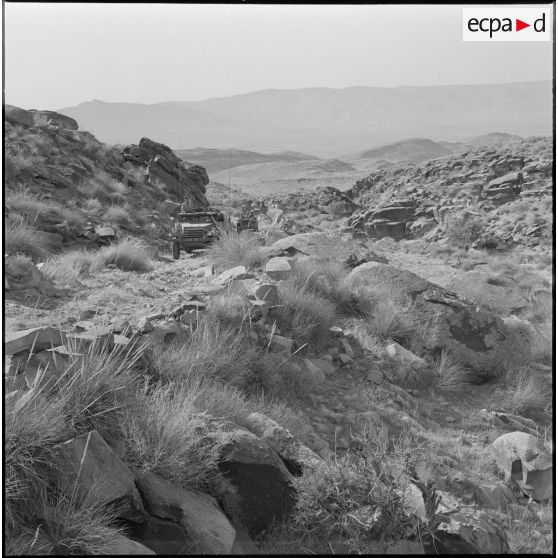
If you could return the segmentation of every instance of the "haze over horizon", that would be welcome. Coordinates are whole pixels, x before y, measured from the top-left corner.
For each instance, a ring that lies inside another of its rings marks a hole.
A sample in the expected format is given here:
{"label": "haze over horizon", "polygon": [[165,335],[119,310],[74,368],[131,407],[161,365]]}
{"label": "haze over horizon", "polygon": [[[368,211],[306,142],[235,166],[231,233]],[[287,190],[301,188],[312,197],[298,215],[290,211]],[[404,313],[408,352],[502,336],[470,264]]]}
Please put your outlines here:
{"label": "haze over horizon", "polygon": [[101,4],[40,4],[6,3],[5,8],[5,102],[26,108],[58,110],[92,100],[146,104],[201,101],[275,89],[296,90],[308,88],[395,87],[513,83],[552,80],[552,43],[463,43],[461,35],[462,6],[453,5],[368,5],[364,6],[302,5],[205,5],[143,4],[137,5]]}

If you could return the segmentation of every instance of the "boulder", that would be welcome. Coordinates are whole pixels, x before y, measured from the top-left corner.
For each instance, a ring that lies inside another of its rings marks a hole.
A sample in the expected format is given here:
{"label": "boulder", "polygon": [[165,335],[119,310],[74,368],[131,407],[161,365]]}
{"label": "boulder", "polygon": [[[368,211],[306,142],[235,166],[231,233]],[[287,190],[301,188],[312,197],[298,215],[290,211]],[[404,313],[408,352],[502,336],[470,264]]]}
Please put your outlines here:
{"label": "boulder", "polygon": [[499,469],[503,471],[506,477],[516,484],[526,493],[538,501],[545,500],[552,497],[553,493],[554,472],[552,458],[538,439],[530,434],[517,431],[502,435],[493,442],[492,447]]}
{"label": "boulder", "polygon": [[270,279],[275,280],[280,280],[287,279],[290,275],[292,270],[291,265],[289,261],[286,257],[272,257],[266,264],[265,268],[265,272]]}
{"label": "boulder", "polygon": [[256,299],[266,302],[269,306],[275,306],[279,304],[279,299],[277,287],[275,284],[269,283],[265,283],[256,285],[253,291]]}
{"label": "boulder", "polygon": [[470,376],[472,381],[483,382],[498,375],[502,369],[507,358],[514,354],[514,338],[509,329],[502,320],[487,310],[479,307],[467,300],[406,270],[399,269],[385,264],[370,262],[354,269],[348,276],[348,281],[352,283],[359,282],[372,286],[379,294],[383,293],[401,304],[409,318],[417,324],[418,341],[428,351],[438,351],[444,348],[451,350],[465,365],[476,373]]}
{"label": "boulder", "polygon": [[44,349],[52,348],[61,345],[64,339],[64,335],[62,331],[58,329],[48,326],[43,327],[34,328],[13,332],[6,332],[4,340],[4,350],[5,354],[15,354],[32,349],[35,352]]}
{"label": "boulder", "polygon": [[298,440],[285,428],[272,419],[260,413],[252,413],[245,419],[250,430],[277,452],[291,473],[299,476],[305,468],[315,468],[324,461],[310,449]]}
{"label": "boulder", "polygon": [[47,124],[54,126],[62,128],[69,130],[78,130],[78,124],[76,120],[67,116],[53,111],[45,110],[30,110],[29,112],[34,116],[42,118],[49,122]]}
{"label": "boulder", "polygon": [[139,542],[133,540],[123,536],[121,536],[109,543],[107,550],[107,554],[111,555],[155,555],[156,553],[152,550]]}
{"label": "boulder", "polygon": [[17,125],[29,128],[34,126],[34,120],[33,116],[31,112],[12,105],[4,105],[4,120],[15,126]]}
{"label": "boulder", "polygon": [[176,555],[193,554],[196,550],[199,551],[199,545],[189,536],[181,523],[174,521],[160,518],[145,512],[143,523],[131,523],[129,526],[130,536],[137,540],[156,553],[162,555]]}
{"label": "boulder", "polygon": [[141,521],[143,510],[142,500],[134,482],[134,475],[114,452],[97,431],[95,430],[57,446],[57,452],[62,464],[60,470],[57,470],[57,478],[60,485],[67,487],[77,483],[85,489],[95,489],[99,491],[99,496],[107,503],[116,504],[120,516],[131,521]]}
{"label": "boulder", "polygon": [[218,284],[225,285],[234,281],[242,280],[247,279],[252,279],[255,274],[247,272],[245,266],[241,265],[227,270],[219,274],[215,280]]}
{"label": "boulder", "polygon": [[510,550],[504,527],[499,521],[495,513],[479,509],[462,507],[445,516],[447,520],[439,525],[434,533],[435,541],[430,537],[424,537],[423,544],[427,554],[508,554]]}
{"label": "boulder", "polygon": [[114,339],[112,329],[108,326],[95,326],[83,332],[70,333],[66,333],[64,344],[71,349],[72,352],[84,354],[94,346],[110,352],[114,346]]}
{"label": "boulder", "polygon": [[386,346],[386,353],[393,359],[410,364],[415,367],[419,368],[423,368],[427,365],[426,361],[400,345],[394,342]]}
{"label": "boulder", "polygon": [[217,554],[229,554],[232,549],[236,535],[236,531],[220,509],[215,499],[207,495],[182,488],[171,483],[162,477],[154,473],[139,473],[136,482],[149,512],[158,518],[176,521],[182,525],[187,535],[195,542],[200,545],[202,553]]}
{"label": "boulder", "polygon": [[158,183],[178,202],[182,202],[185,196],[193,197],[196,207],[206,209],[210,206],[205,195],[206,190],[205,186],[210,182],[205,168],[182,161],[168,146],[153,141],[147,138],[141,138],[139,145],[131,145],[125,148],[122,152],[124,159],[138,165],[147,167],[147,178],[152,185]]}
{"label": "boulder", "polygon": [[153,331],[154,327],[151,321],[148,317],[144,317],[139,320],[137,327],[138,327],[138,331],[143,334],[146,333]]}
{"label": "boulder", "polygon": [[463,273],[444,284],[445,287],[459,295],[467,298],[470,294],[481,293],[485,306],[489,307],[493,312],[505,314],[517,312],[528,307],[530,303],[527,299],[521,292],[516,283],[507,277],[495,277],[489,273],[481,271],[469,271]]}
{"label": "boulder", "polygon": [[282,460],[269,445],[250,432],[230,424],[220,426],[207,435],[220,445],[220,458],[219,469],[226,479],[218,490],[217,496],[228,516],[239,519],[251,535],[261,533],[289,517],[295,505],[295,491],[291,483],[292,477]]}
{"label": "boulder", "polygon": [[270,337],[270,339],[265,343],[269,343],[269,347],[273,350],[280,352],[285,352],[291,354],[294,345],[294,341],[289,338],[275,334]]}

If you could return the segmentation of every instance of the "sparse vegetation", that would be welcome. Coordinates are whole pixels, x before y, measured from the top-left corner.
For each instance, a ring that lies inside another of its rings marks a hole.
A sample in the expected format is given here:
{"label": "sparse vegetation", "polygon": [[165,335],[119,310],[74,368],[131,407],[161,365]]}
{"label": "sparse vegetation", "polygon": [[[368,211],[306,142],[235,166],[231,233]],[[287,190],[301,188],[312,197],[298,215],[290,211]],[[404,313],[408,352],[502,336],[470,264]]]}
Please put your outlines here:
{"label": "sparse vegetation", "polygon": [[466,213],[449,215],[446,222],[447,227],[446,232],[449,241],[453,245],[466,250],[480,237],[484,229],[483,223],[481,219]]}
{"label": "sparse vegetation", "polygon": [[200,392],[191,384],[186,387],[175,382],[150,388],[146,385],[143,389],[139,391],[135,400],[126,410],[122,423],[122,432],[127,445],[126,461],[146,472],[152,471],[182,486],[192,488],[207,488],[217,476],[218,445],[204,440],[204,436],[207,429],[205,422],[207,418],[196,408],[196,400]]}
{"label": "sparse vegetation", "polygon": [[76,280],[82,279],[88,276],[91,265],[95,257],[95,252],[82,249],[76,249],[49,258],[45,261],[42,272],[53,280],[61,284],[70,284]]}
{"label": "sparse vegetation", "polygon": [[111,206],[105,211],[104,215],[104,219],[108,222],[116,225],[122,228],[128,228],[131,223],[130,217],[128,212],[125,208],[117,206]]}
{"label": "sparse vegetation", "polygon": [[10,219],[6,224],[4,231],[4,245],[5,253],[9,255],[26,255],[36,260],[43,256],[47,250],[47,244],[43,237],[34,229],[22,221]]}
{"label": "sparse vegetation", "polygon": [[261,264],[262,259],[260,247],[256,236],[247,231],[239,232],[222,230],[219,239],[211,245],[208,251],[208,260],[216,266],[221,271],[237,266],[242,265],[249,269]]}
{"label": "sparse vegetation", "polygon": [[437,381],[437,388],[444,392],[454,393],[459,392],[466,388],[469,383],[469,379],[470,373],[464,365],[451,351],[444,349],[441,352],[436,362],[435,369],[435,373]]}
{"label": "sparse vegetation", "polygon": [[91,270],[95,271],[112,264],[124,271],[129,271],[146,272],[152,270],[152,265],[148,255],[146,246],[140,241],[128,238],[120,241],[116,244],[104,247],[98,251],[91,264]]}

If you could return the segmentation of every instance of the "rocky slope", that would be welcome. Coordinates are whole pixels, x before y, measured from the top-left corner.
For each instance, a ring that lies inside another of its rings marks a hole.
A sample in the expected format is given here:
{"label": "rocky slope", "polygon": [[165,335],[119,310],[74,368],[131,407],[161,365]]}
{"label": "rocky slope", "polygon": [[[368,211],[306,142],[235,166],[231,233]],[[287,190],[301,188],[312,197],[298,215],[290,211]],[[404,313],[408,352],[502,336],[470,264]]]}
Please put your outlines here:
{"label": "rocky slope", "polygon": [[15,228],[21,220],[45,241],[50,251],[56,251],[66,246],[86,244],[98,238],[97,231],[107,227],[113,229],[113,234],[119,233],[154,239],[164,234],[164,227],[168,225],[168,216],[188,192],[203,207],[208,205],[204,192],[209,179],[203,167],[183,162],[168,147],[142,137],[138,145],[122,146],[109,146],[100,142],[88,132],[78,130],[78,123],[66,116],[47,111],[28,111],[7,105],[5,109],[5,211],[9,212],[8,220]]}
{"label": "rocky slope", "polygon": [[350,217],[347,225],[356,231],[360,230],[375,237],[390,236],[398,239],[402,238],[436,240],[443,239],[446,215],[465,210],[482,219],[483,229],[480,244],[502,247],[516,245],[533,246],[550,243],[552,232],[551,204],[553,162],[550,138],[536,137],[498,145],[473,148],[458,155],[451,155],[419,164],[403,164],[376,170],[366,178],[358,181],[346,194],[363,206],[365,210]]}

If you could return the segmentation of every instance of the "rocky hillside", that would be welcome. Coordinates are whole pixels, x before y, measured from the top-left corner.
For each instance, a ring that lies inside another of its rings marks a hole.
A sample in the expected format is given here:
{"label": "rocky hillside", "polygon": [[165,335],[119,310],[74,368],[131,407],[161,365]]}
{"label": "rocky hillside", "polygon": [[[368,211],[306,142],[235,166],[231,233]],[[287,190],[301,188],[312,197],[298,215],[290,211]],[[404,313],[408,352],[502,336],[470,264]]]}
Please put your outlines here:
{"label": "rocky hillside", "polygon": [[[394,241],[368,244],[337,234],[297,234],[262,247],[257,236],[228,234],[206,256],[154,261],[143,270],[104,268],[80,277],[69,294],[37,309],[11,303],[6,306],[6,455],[9,490],[7,500],[9,554],[49,553],[218,554],[285,553],[358,553],[439,554],[548,552],[552,544],[552,458],[550,335],[541,346],[540,308],[521,321],[502,316],[400,266],[412,260]],[[434,255],[427,260],[439,276],[455,271]]]}
{"label": "rocky hillside", "polygon": [[419,164],[394,165],[374,171],[366,178],[358,181],[346,194],[366,209],[351,216],[348,221],[348,228],[378,238],[389,236],[395,238],[438,240],[445,238],[446,217],[466,211],[481,222],[481,233],[475,241],[480,245],[504,248],[519,244],[526,246],[550,245],[552,234],[552,185],[553,159],[551,138],[535,137],[501,144],[471,148],[458,155],[451,155]]}
{"label": "rocky hillside", "polygon": [[[168,147],[142,137],[138,145],[122,146],[110,146],[100,142],[88,132],[79,130],[78,124],[72,118],[47,111],[28,111],[8,105],[5,109],[5,209],[8,234],[7,253],[23,252],[34,257],[72,246],[94,244],[102,237],[129,235],[154,240],[165,235],[168,217],[188,192],[203,207],[209,205],[204,193],[208,178],[204,167],[183,162]],[[24,247],[25,235],[32,236],[31,246]]]}

